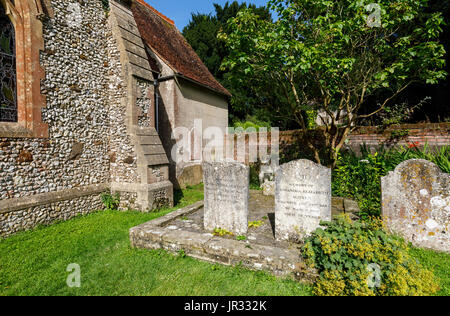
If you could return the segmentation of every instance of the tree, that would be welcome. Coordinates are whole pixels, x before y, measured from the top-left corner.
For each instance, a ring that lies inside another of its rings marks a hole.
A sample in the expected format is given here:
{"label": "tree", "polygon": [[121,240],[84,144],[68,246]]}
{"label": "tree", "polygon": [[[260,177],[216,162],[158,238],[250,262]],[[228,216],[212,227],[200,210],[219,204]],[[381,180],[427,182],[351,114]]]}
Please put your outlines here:
{"label": "tree", "polygon": [[220,69],[223,60],[229,55],[229,51],[224,42],[218,40],[217,35],[221,32],[227,33],[230,31],[227,22],[230,18],[235,18],[240,10],[248,9],[263,20],[272,21],[270,10],[265,7],[258,7],[252,4],[243,3],[239,4],[236,0],[223,6],[214,3],[215,11],[214,15],[197,13],[192,15],[191,21],[183,30],[183,35],[213,75],[233,94],[231,114],[239,118],[245,118],[246,115],[253,114],[254,107],[258,105],[261,101],[256,99],[254,94],[245,86],[237,86],[228,80],[227,72]]}
{"label": "tree", "polygon": [[215,16],[197,13],[199,14],[193,14],[190,22],[183,30],[183,35],[212,74],[218,79],[220,74],[219,67],[225,56],[225,49],[223,43],[219,43],[217,39],[217,35],[221,28]]}
{"label": "tree", "polygon": [[[249,10],[244,10],[228,22],[231,33],[219,35],[225,42],[231,53],[222,65],[228,69],[235,84],[245,84],[248,78],[267,77],[284,92],[288,105],[289,119],[296,121],[307,136],[308,132],[308,113],[323,111],[324,143],[319,145],[308,137],[307,143],[318,163],[325,161],[329,166],[334,167],[340,150],[359,120],[370,117],[384,110],[391,100],[414,82],[436,83],[447,75],[443,70],[445,50],[438,39],[442,31],[443,19],[440,13],[426,13],[427,0],[380,0],[374,5],[371,0],[269,0],[269,7],[277,13],[279,19],[274,22],[263,21]],[[361,111],[364,100],[382,90],[389,93],[385,98],[378,100],[378,106],[371,113]],[[326,156],[320,156],[321,146],[326,148]]]}
{"label": "tree", "polygon": [[[386,112],[380,112],[379,114],[361,122],[364,125],[372,125],[374,124],[383,125],[387,122],[394,122],[396,121],[392,114],[408,113],[405,115],[398,115],[397,117],[401,123],[414,123],[424,121],[437,122],[450,121],[450,105],[447,101],[450,97],[450,81],[448,75],[446,80],[442,80],[437,84],[431,85],[424,82],[412,84],[392,101]],[[427,13],[441,12],[446,24],[450,23],[450,2],[439,0],[429,0],[426,10]],[[450,51],[450,27],[445,27],[440,35],[440,41],[444,46],[446,52]],[[373,109],[379,96],[373,95],[365,101],[363,108],[365,112]],[[446,62],[445,71],[450,73],[450,61],[449,54],[447,53],[445,58]]]}

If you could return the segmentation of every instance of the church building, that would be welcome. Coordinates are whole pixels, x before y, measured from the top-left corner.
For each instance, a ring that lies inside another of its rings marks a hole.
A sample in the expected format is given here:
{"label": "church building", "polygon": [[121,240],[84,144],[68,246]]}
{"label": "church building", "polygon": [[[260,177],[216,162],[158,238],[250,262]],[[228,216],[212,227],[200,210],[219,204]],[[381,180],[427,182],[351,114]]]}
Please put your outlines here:
{"label": "church building", "polygon": [[228,105],[230,94],[211,74],[170,19],[159,12],[142,0],[0,0],[0,238],[20,231],[102,209],[102,195],[106,192],[120,195],[120,209],[148,211],[173,204],[173,189],[201,183],[201,165],[193,156],[191,162],[178,162],[174,157],[174,130],[180,127],[193,131],[200,120],[202,130],[215,126],[225,131],[228,125]]}

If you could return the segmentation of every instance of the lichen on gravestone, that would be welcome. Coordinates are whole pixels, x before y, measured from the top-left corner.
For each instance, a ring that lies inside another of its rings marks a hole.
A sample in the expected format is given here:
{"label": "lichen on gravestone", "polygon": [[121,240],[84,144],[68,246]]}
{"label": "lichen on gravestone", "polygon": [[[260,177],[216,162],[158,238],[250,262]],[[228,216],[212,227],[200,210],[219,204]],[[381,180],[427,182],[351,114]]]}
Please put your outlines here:
{"label": "lichen on gravestone", "polygon": [[286,240],[295,242],[299,242],[305,237],[321,226],[320,221],[331,221],[332,217],[331,206],[332,201],[331,192],[331,169],[327,168],[308,160],[296,160],[280,166],[276,172],[275,205],[275,230],[277,240]]}
{"label": "lichen on gravestone", "polygon": [[204,163],[203,166],[205,202],[204,211],[204,226],[206,231],[212,231],[217,228],[224,229],[231,232],[236,235],[246,235],[248,230],[249,183],[250,179],[250,168],[243,164],[232,162],[215,162],[213,163]]}
{"label": "lichen on gravestone", "polygon": [[450,174],[444,173],[434,163],[424,160],[413,159],[403,162],[392,172],[382,179],[382,214],[389,230],[402,236],[416,246],[434,249],[440,251],[450,252]]}

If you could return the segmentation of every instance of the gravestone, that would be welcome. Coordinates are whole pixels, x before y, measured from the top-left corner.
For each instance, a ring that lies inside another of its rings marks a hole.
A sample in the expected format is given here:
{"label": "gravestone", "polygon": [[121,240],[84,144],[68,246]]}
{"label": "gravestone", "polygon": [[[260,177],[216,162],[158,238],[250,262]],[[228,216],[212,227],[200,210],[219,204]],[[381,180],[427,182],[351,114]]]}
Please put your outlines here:
{"label": "gravestone", "polygon": [[261,187],[263,190],[263,195],[266,196],[274,196],[275,194],[275,190],[274,171],[271,165],[266,164],[262,164],[260,170],[259,179]]}
{"label": "gravestone", "polygon": [[205,194],[204,201],[204,225],[206,230],[211,231],[217,228],[224,229],[236,235],[246,235],[248,228],[248,214],[249,192],[250,168],[246,165],[234,162],[217,162],[213,163],[203,163],[204,183],[204,190]]}
{"label": "gravestone", "polygon": [[450,252],[450,174],[443,173],[435,164],[425,160],[409,160],[397,166],[394,172],[390,172],[386,177],[382,178],[382,213],[389,230],[399,234],[416,246]]}
{"label": "gravestone", "polygon": [[276,238],[279,240],[287,240],[297,242],[304,238],[319,227],[321,221],[331,221],[332,217],[331,212],[331,170],[308,160],[297,160],[280,166],[277,170],[276,175],[275,210],[275,224]]}
{"label": "gravestone", "polygon": [[265,196],[274,196],[275,194],[275,181],[270,181],[272,180],[265,179],[261,187],[262,187],[264,197]]}

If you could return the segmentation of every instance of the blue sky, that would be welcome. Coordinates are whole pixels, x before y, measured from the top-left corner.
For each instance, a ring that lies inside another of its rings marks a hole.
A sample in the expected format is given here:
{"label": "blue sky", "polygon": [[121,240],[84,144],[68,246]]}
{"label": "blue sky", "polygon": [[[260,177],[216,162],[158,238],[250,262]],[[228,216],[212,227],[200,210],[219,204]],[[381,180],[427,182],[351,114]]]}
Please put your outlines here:
{"label": "blue sky", "polygon": [[[145,0],[156,9],[171,19],[174,20],[176,25],[180,31],[189,23],[191,16],[191,12],[198,13],[196,12],[204,13],[208,14],[214,11],[213,3],[217,3],[223,5],[227,2],[227,0],[157,0]],[[262,6],[266,4],[268,0],[250,0],[244,1],[240,0],[239,3],[245,2],[255,4],[258,6]],[[232,2],[232,0],[228,1]]]}

